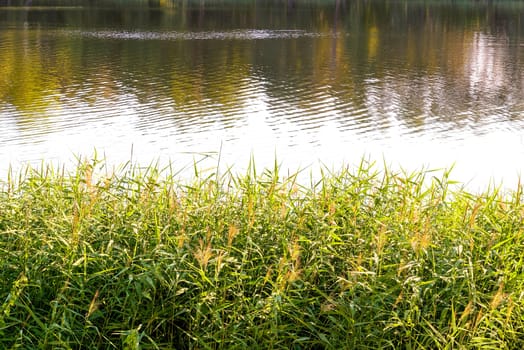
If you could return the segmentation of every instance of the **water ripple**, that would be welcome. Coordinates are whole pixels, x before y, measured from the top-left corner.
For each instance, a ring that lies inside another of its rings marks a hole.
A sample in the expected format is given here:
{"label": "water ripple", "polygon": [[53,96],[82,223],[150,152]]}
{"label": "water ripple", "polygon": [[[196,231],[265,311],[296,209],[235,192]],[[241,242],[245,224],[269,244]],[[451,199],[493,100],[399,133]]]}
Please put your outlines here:
{"label": "water ripple", "polygon": [[[89,153],[94,147],[127,156],[129,143],[147,157],[155,157],[163,151],[172,158],[183,152],[217,151],[224,141],[224,156],[236,159],[257,149],[272,157],[277,149],[279,155],[302,159],[338,157],[345,152],[392,152],[393,157],[420,159],[437,158],[453,161],[458,150],[464,147],[463,158],[467,160],[482,150],[498,154],[490,160],[500,166],[500,153],[513,162],[522,162],[524,119],[521,39],[510,32],[502,34],[477,33],[474,29],[449,26],[415,26],[407,37],[399,31],[388,32],[391,23],[376,23],[372,33],[356,8],[353,20],[333,26],[328,17],[319,14],[317,25],[306,25],[314,18],[276,14],[270,18],[250,22],[250,15],[232,24],[215,18],[216,23],[196,23],[189,13],[185,24],[153,20],[148,25],[133,22],[129,25],[96,21],[94,25],[76,25],[58,26],[54,23],[25,26],[12,26],[0,32],[0,162],[14,158],[33,159],[38,155],[51,159],[73,152]],[[227,29],[245,26],[251,28],[267,27],[284,29]],[[149,21],[146,15],[132,19]],[[220,28],[216,31],[205,31],[200,28]]]}
{"label": "water ripple", "polygon": [[111,30],[101,31],[60,31],[57,33],[68,36],[76,36],[99,39],[124,40],[256,40],[279,39],[315,38],[324,37],[336,37],[344,35],[343,33],[325,33],[311,32],[304,30],[258,30],[246,29],[244,30],[218,31],[204,31],[180,32],[176,31],[164,32],[140,31],[115,31]]}

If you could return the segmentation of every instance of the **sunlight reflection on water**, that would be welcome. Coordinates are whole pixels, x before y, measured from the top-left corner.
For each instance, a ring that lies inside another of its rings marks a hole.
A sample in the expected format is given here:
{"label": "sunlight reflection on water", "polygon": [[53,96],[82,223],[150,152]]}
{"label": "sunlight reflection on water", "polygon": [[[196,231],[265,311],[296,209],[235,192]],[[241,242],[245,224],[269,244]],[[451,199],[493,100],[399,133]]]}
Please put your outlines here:
{"label": "sunlight reflection on water", "polygon": [[522,65],[524,54],[519,32],[445,26],[446,18],[435,17],[431,25],[406,26],[410,31],[390,30],[391,22],[375,18],[373,23],[364,21],[358,8],[346,13],[349,19],[321,16],[311,24],[291,23],[292,17],[279,15],[267,22],[246,16],[237,22],[227,23],[217,14],[218,29],[214,31],[200,24],[180,29],[176,20],[166,20],[163,28],[140,27],[134,30],[118,23],[87,25],[56,25],[54,17],[32,19],[27,15],[28,26],[0,25],[0,171],[5,172],[10,164],[16,167],[29,162],[38,165],[43,160],[67,166],[76,165],[76,155],[89,156],[96,151],[114,165],[132,160],[142,164],[173,162],[174,167],[191,169],[193,160],[203,167],[233,166],[241,172],[253,156],[258,168],[272,166],[275,160],[292,171],[305,168],[315,172],[322,165],[335,169],[345,164],[358,163],[362,157],[409,169],[454,167],[455,178],[474,187],[505,178],[510,186],[514,184],[524,161],[524,72]]}

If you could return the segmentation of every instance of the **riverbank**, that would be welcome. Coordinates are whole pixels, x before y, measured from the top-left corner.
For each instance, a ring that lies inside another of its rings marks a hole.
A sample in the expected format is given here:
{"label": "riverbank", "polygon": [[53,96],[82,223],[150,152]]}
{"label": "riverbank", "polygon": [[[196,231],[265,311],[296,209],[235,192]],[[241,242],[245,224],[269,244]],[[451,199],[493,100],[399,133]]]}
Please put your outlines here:
{"label": "riverbank", "polygon": [[125,348],[129,349],[184,348],[462,348],[524,348],[523,215],[522,185],[503,195],[492,189],[477,195],[451,188],[446,173],[437,179],[424,172],[405,174],[376,170],[364,161],[360,167],[326,174],[317,182],[307,186],[296,181],[296,175],[281,177],[278,168],[257,173],[253,165],[244,175],[197,174],[190,180],[181,181],[154,167],[142,169],[130,165],[117,174],[105,173],[103,164],[83,163],[71,175],[51,169],[30,170],[3,183],[0,192],[0,348]]}

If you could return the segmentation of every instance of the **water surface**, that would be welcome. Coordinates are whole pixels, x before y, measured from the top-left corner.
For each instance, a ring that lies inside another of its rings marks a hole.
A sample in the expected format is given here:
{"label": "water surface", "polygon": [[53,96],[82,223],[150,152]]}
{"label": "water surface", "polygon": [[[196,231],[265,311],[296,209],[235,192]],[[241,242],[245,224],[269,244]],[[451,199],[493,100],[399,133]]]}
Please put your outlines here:
{"label": "water surface", "polygon": [[334,167],[357,162],[365,156],[409,169],[455,166],[454,177],[464,182],[486,183],[492,178],[514,184],[524,165],[524,3],[516,1],[190,1],[112,1],[70,2],[32,1],[31,6],[19,6],[17,1],[1,0],[0,15],[0,169],[43,160],[71,166],[77,155],[91,156],[95,150],[116,164],[132,159],[145,164],[158,160],[182,167],[197,159],[207,166],[220,164],[244,167],[252,155],[260,167],[271,165],[275,159],[291,170],[323,164]]}

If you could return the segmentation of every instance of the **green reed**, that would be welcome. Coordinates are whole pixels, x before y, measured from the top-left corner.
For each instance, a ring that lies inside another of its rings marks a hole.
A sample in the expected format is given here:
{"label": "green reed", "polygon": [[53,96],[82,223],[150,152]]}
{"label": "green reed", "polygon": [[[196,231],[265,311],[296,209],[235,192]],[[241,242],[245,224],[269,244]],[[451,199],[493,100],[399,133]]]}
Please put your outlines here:
{"label": "green reed", "polygon": [[524,209],[521,184],[510,194],[491,189],[475,196],[458,187],[451,190],[447,172],[437,178],[433,172],[404,173],[378,169],[364,161],[357,167],[325,172],[308,186],[298,181],[298,174],[281,176],[278,166],[258,173],[252,163],[245,175],[196,172],[191,180],[178,180],[174,172],[153,166],[144,169],[130,164],[111,174],[101,162],[82,162],[72,174],[43,166],[9,177],[0,187],[0,348],[201,349],[236,348],[279,348],[442,349],[475,348],[520,349],[524,347]]}

